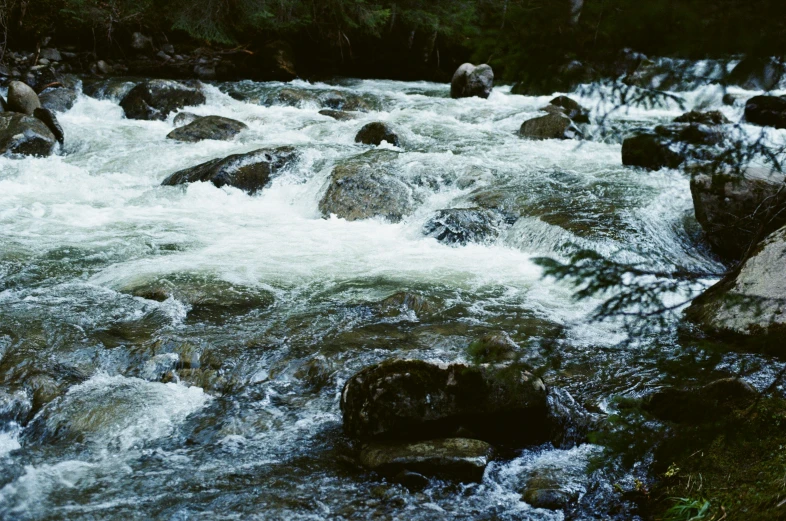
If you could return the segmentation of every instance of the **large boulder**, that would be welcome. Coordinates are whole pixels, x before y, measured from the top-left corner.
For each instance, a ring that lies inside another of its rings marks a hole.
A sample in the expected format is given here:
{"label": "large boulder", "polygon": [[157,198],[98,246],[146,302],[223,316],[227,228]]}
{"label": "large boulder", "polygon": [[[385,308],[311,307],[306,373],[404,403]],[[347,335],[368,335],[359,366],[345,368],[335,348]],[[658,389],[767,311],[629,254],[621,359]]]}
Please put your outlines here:
{"label": "large boulder", "polygon": [[196,142],[204,140],[230,140],[243,130],[249,128],[244,123],[231,119],[218,116],[208,116],[206,117],[200,117],[189,123],[170,132],[167,136],[168,139],[187,142]]}
{"label": "large boulder", "polygon": [[458,68],[454,74],[451,83],[451,97],[456,98],[473,97],[488,98],[493,87],[494,74],[492,68],[486,64],[475,66],[469,63],[465,63]]}
{"label": "large boulder", "polygon": [[75,90],[58,87],[45,89],[39,96],[41,106],[54,112],[65,112],[71,109],[79,96]]}
{"label": "large boulder", "polygon": [[199,165],[174,173],[165,179],[161,184],[171,186],[196,182],[211,182],[218,188],[226,185],[238,188],[252,195],[266,186],[271,179],[275,176],[285,167],[296,159],[298,154],[293,147],[282,147],[274,149],[261,149],[248,153],[231,155],[225,158],[215,159]]}
{"label": "large boulder", "polygon": [[493,449],[488,443],[478,440],[463,438],[448,438],[408,443],[389,443],[379,442],[367,444],[360,453],[360,462],[366,467],[384,476],[394,478],[404,473],[416,473],[424,476],[458,480],[480,482],[493,453]]}
{"label": "large boulder", "polygon": [[758,90],[769,91],[777,88],[780,82],[784,77],[786,70],[783,63],[774,60],[768,57],[761,57],[749,56],[740,61],[729,74],[725,80],[727,84],[740,86],[748,90]]}
{"label": "large boulder", "polygon": [[415,360],[389,360],[362,370],[347,381],[341,395],[344,431],[351,437],[362,440],[406,440],[429,439],[459,436],[475,438],[493,443],[503,443],[518,446],[541,443],[551,438],[553,425],[549,413],[546,388],[542,381],[518,365],[495,366],[491,365],[470,366],[461,364],[444,365]]}
{"label": "large boulder", "polygon": [[769,126],[777,128],[786,128],[786,97],[766,96],[756,96],[746,101],[745,112],[745,118],[748,123],[764,126]]}
{"label": "large boulder", "polygon": [[397,152],[386,150],[373,150],[338,164],[332,172],[328,189],[318,205],[324,218],[333,215],[351,221],[377,217],[382,217],[392,222],[397,222],[414,209],[413,192],[412,188],[398,176],[394,168],[394,164],[398,156]]}
{"label": "large boulder", "polygon": [[17,154],[39,156],[48,156],[53,153],[57,140],[44,123],[34,117],[19,113],[7,112],[0,114],[0,154]]}
{"label": "large boulder", "polygon": [[505,223],[505,217],[499,212],[492,210],[474,207],[476,208],[445,209],[440,210],[424,225],[423,232],[426,236],[433,237],[439,241],[448,244],[465,245],[469,243],[482,243],[497,237]]}
{"label": "large boulder", "polygon": [[13,81],[9,83],[7,105],[9,111],[16,112],[32,116],[35,109],[42,107],[37,94],[29,85],[20,81]]}
{"label": "large boulder", "polygon": [[399,146],[399,138],[397,134],[388,124],[381,122],[371,122],[362,127],[355,137],[355,142],[371,145],[379,145],[384,141],[395,146]]}
{"label": "large boulder", "polygon": [[207,101],[200,82],[188,84],[167,80],[151,80],[140,84],[131,89],[123,99],[120,104],[124,110],[126,117],[130,119],[153,120],[165,120],[170,113],[187,106],[201,105]]}
{"label": "large boulder", "polygon": [[64,132],[55,115],[51,110],[44,108],[37,108],[34,112],[34,117],[44,123],[52,133],[60,144],[64,144]]}
{"label": "large boulder", "polygon": [[782,354],[786,345],[786,278],[783,273],[786,257],[786,226],[771,234],[755,248],[742,265],[696,299],[686,311],[686,317],[709,334],[752,345],[757,348]]}
{"label": "large boulder", "polygon": [[554,112],[549,114],[528,120],[523,123],[519,131],[519,135],[524,138],[540,140],[547,139],[576,139],[581,137],[581,133],[570,118],[561,112]]}
{"label": "large boulder", "polygon": [[734,176],[723,173],[701,173],[692,177],[691,184],[691,191],[694,203],[696,218],[703,228],[714,251],[727,259],[738,260],[757,242],[782,226],[786,225],[786,184],[782,175],[765,169],[749,168],[740,176]]}
{"label": "large boulder", "polygon": [[653,130],[636,131],[625,137],[622,146],[622,161],[624,165],[641,167],[651,170],[658,170],[662,168],[676,168],[688,160],[694,160],[705,159],[711,155],[707,150],[721,143],[724,137],[722,133],[713,127],[696,123],[672,123],[665,125],[659,125]]}
{"label": "large boulder", "polygon": [[117,102],[123,100],[126,96],[136,85],[134,82],[119,78],[109,78],[104,80],[92,81],[85,80],[83,84],[83,93],[87,96],[97,99],[104,100],[111,100]]}

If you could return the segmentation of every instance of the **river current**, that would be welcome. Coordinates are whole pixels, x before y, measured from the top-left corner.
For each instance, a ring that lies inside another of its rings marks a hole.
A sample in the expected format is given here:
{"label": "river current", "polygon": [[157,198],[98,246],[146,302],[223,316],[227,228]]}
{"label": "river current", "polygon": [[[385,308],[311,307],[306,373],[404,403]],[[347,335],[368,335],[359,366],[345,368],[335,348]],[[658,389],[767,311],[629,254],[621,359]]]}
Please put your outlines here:
{"label": "river current", "polygon": [[[173,123],[127,120],[116,100],[80,96],[74,108],[59,116],[67,138],[61,154],[48,158],[0,158],[0,518],[9,520],[252,519],[472,519],[561,520],[564,513],[531,507],[521,498],[525,482],[533,473],[551,471],[578,502],[574,519],[632,518],[631,507],[616,491],[648,480],[646,459],[623,465],[589,442],[574,448],[534,447],[490,464],[482,483],[462,485],[436,481],[414,492],[362,470],[342,433],[338,394],[347,378],[365,366],[396,356],[448,362],[468,360],[467,345],[489,332],[504,332],[518,345],[525,360],[586,408],[599,414],[613,412],[612,397],[640,397],[676,379],[669,367],[694,363],[697,374],[747,370],[752,382],[768,383],[753,356],[725,354],[714,359],[680,344],[673,327],[632,338],[619,323],[587,320],[599,300],[575,301],[571,285],[544,278],[533,257],[565,259],[578,249],[593,249],[609,259],[701,272],[723,270],[704,244],[693,210],[688,176],[675,170],[645,172],[621,166],[620,134],[626,129],[666,122],[690,109],[719,109],[733,122],[741,119],[742,105],[723,105],[721,88],[711,85],[680,94],[685,106],[629,107],[612,112],[607,122],[619,130],[584,141],[526,141],[515,132],[552,98],[511,95],[509,87],[497,87],[488,99],[450,99],[448,84],[345,80],[330,85],[318,83],[207,85],[208,104],[188,110],[200,115],[221,115],[245,122],[249,128],[232,141],[188,144],[165,139]],[[317,207],[335,164],[372,148],[353,142],[358,128],[370,121],[388,121],[402,138],[395,170],[404,176],[429,178],[422,205],[399,223],[323,218]],[[170,173],[218,157],[285,144],[302,151],[300,159],[257,195],[203,183],[172,187],[160,184]],[[454,247],[424,235],[423,226],[438,209],[475,206],[480,196],[515,196],[523,215],[495,240]],[[338,90],[359,94],[376,109],[348,122],[320,115],[318,105],[266,106],[230,98],[228,90],[265,94],[285,87],[300,90]],[[199,295],[198,303],[144,298],[136,288],[170,284]],[[599,115],[612,107],[598,95],[570,95]],[[399,294],[417,295],[426,305],[411,306]]]}

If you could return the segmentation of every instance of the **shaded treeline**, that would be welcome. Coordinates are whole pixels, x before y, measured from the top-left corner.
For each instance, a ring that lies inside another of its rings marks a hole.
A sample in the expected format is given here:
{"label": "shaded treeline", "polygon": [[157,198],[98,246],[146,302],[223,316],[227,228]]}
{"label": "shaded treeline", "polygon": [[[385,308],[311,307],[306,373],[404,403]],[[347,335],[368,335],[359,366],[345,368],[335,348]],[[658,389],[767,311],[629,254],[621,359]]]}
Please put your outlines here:
{"label": "shaded treeline", "polygon": [[157,39],[198,46],[208,45],[254,49],[276,40],[286,40],[310,72],[405,78],[429,77],[434,70],[451,71],[456,63],[468,60],[491,63],[500,78],[508,80],[551,74],[575,60],[599,63],[613,61],[621,49],[630,48],[646,54],[680,56],[693,58],[741,53],[779,55],[786,46],[786,6],[779,0],[293,0],[0,0],[0,17],[10,48],[33,48],[50,35],[57,45],[71,45],[95,51],[99,57],[122,56],[132,33],[141,30]]}

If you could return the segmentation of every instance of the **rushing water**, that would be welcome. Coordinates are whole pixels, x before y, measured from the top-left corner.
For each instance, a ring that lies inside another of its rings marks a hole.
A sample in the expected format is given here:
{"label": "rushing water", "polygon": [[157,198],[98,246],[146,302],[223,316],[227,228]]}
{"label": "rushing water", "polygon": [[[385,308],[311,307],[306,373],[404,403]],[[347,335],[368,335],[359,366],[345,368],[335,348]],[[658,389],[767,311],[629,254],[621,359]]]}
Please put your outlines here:
{"label": "rushing water", "polygon": [[[607,412],[612,396],[643,396],[674,378],[663,366],[684,363],[684,352],[671,329],[631,341],[619,325],[585,320],[598,301],[576,302],[568,285],[542,279],[533,257],[564,258],[578,248],[591,248],[610,258],[699,271],[721,269],[702,242],[693,214],[688,178],[676,170],[647,173],[621,166],[619,136],[583,142],[524,141],[514,133],[551,98],[510,95],[509,88],[497,88],[489,99],[449,100],[447,85],[382,81],[344,81],[337,85],[292,83],[292,89],[337,89],[359,93],[377,109],[345,123],[318,114],[318,106],[270,107],[238,101],[224,93],[229,89],[265,95],[282,84],[208,86],[208,103],[192,112],[240,119],[250,127],[234,141],[185,144],[165,139],[173,123],[125,120],[116,101],[81,96],[73,109],[59,117],[68,139],[62,154],[50,158],[0,159],[0,519],[564,519],[560,512],[532,508],[521,499],[525,482],[534,472],[554,472],[563,489],[577,497],[576,518],[631,517],[613,486],[646,478],[646,460],[632,465],[597,464],[602,448],[589,444],[571,448],[538,447],[492,464],[481,484],[457,485],[437,481],[416,493],[359,469],[342,431],[338,399],[343,381],[362,367],[394,356],[460,362],[470,341],[489,332],[504,331],[517,343],[529,364],[544,368],[547,383],[564,388],[588,409]],[[393,124],[403,137],[397,172],[431,179],[424,203],[400,223],[323,219],[316,207],[336,162],[367,150],[352,139],[361,125],[378,119]],[[278,145],[294,145],[303,152],[301,159],[256,196],[203,183],[174,187],[159,186],[170,173],[216,157]],[[452,247],[422,235],[423,224],[439,209],[471,206],[485,193],[516,196],[524,216],[492,243]],[[667,121],[683,111],[674,103],[653,109],[630,108],[614,112],[609,121],[621,129]],[[173,298],[160,302],[133,295],[135,289],[165,281],[208,296],[199,310]],[[737,122],[742,107],[721,105],[722,90],[708,85],[682,94],[687,108],[717,108]],[[382,301],[400,291],[422,295],[430,305],[415,310]],[[749,358],[729,355],[711,363],[716,371],[751,367]],[[577,97],[584,105],[606,110],[598,97]]]}

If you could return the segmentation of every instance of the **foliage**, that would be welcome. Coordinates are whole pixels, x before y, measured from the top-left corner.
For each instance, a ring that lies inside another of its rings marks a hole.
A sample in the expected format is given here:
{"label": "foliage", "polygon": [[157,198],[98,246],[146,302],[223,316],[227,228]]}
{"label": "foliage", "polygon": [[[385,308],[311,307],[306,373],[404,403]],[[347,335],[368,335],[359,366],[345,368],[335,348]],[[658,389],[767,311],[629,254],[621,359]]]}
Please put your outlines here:
{"label": "foliage", "polygon": [[680,498],[672,498],[675,503],[672,507],[667,510],[664,519],[667,521],[700,521],[708,518],[711,505],[710,501],[703,498],[678,497]]}

